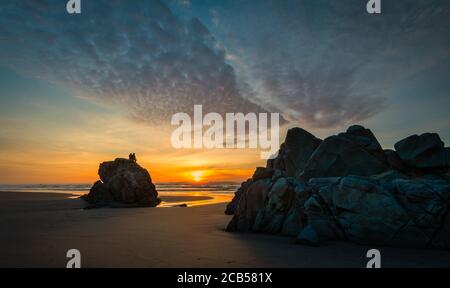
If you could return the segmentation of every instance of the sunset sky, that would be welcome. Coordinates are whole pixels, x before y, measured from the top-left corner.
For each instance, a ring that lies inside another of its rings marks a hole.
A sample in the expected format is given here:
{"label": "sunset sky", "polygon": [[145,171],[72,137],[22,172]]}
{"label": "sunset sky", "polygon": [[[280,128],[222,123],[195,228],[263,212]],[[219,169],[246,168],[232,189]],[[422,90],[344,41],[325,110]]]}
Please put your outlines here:
{"label": "sunset sky", "polygon": [[385,148],[391,148],[396,141],[412,134],[437,131],[448,147],[450,139],[450,1],[383,1],[382,15],[367,15],[364,1],[356,0],[237,1],[178,0],[156,1],[82,1],[82,15],[67,15],[64,0],[2,0],[0,6],[0,184],[35,183],[90,183],[98,179],[97,170],[100,162],[136,153],[139,163],[149,170],[155,182],[237,182],[250,177],[255,166],[266,165],[256,149],[174,149],[169,140],[174,127],[169,126],[171,115],[178,112],[192,113],[193,104],[203,104],[205,112],[231,113],[242,112],[279,112],[285,120],[279,137],[283,139],[288,127],[300,126],[321,138],[344,130],[349,125],[357,123],[371,128]]}

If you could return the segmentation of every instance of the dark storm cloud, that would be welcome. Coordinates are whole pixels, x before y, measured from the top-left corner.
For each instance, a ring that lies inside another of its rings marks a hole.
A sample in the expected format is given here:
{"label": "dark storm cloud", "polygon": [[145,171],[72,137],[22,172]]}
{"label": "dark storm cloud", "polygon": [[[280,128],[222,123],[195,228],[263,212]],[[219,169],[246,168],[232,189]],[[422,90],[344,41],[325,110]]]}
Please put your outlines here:
{"label": "dark storm cloud", "polygon": [[135,119],[154,122],[165,121],[175,112],[190,112],[195,104],[203,104],[204,111],[227,112],[263,111],[241,97],[236,82],[234,69],[225,62],[225,52],[217,47],[215,40],[206,27],[196,18],[184,20],[177,17],[160,1],[82,1],[82,15],[68,15],[65,11],[65,1],[49,1],[2,1],[0,13],[0,32],[4,40],[0,45],[0,62],[18,70],[46,80],[74,88],[85,96],[99,102],[120,105]]}

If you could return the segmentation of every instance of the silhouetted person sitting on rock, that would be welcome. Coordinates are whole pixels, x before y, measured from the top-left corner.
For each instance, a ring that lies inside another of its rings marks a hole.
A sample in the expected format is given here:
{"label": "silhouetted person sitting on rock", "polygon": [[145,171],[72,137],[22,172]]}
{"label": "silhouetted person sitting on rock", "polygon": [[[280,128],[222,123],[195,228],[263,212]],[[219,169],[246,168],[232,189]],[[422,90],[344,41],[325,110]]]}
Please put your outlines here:
{"label": "silhouetted person sitting on rock", "polygon": [[132,162],[137,162],[137,160],[135,154],[136,153],[130,153],[129,156],[129,160],[134,161]]}

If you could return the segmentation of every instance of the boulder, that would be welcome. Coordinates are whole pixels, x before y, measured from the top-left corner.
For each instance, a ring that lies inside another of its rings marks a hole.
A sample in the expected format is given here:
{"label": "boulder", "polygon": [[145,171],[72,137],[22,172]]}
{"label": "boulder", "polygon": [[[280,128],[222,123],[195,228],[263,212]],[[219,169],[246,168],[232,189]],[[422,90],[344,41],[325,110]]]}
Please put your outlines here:
{"label": "boulder", "polygon": [[331,201],[332,185],[338,184],[340,179],[331,177],[329,178],[319,178],[311,179],[308,184],[311,190],[313,191],[304,203],[304,212],[306,220],[303,228],[298,231],[296,242],[300,244],[304,244],[314,246],[321,246],[325,241],[334,240],[340,240],[345,239],[344,234],[338,223],[334,217],[333,211],[330,209]]}
{"label": "boulder", "polygon": [[[318,194],[324,201],[326,207],[321,209],[329,210],[332,216],[331,219],[335,219],[345,239],[361,244],[371,244],[388,245],[401,229],[410,219],[407,214],[389,191],[390,187],[381,182],[374,180],[369,177],[350,176],[340,178],[338,181],[333,180],[326,184],[322,182],[320,186],[316,186],[318,190]],[[333,240],[328,233],[322,236]],[[313,181],[310,185],[318,185]]]}
{"label": "boulder", "polygon": [[279,149],[278,155],[275,159],[268,159],[266,168],[262,167],[258,167],[253,174],[252,178],[242,183],[240,188],[235,193],[234,197],[225,210],[225,214],[230,215],[234,214],[241,195],[245,192],[252,183],[261,179],[266,179],[272,177],[272,182],[275,183],[278,178],[288,176],[293,177],[302,171],[306,163],[314,151],[320,144],[322,140],[317,138],[305,130],[300,128],[293,128],[288,131],[284,142]]}
{"label": "boulder", "polygon": [[295,196],[292,183],[286,178],[279,178],[271,187],[264,201],[264,205],[259,210],[251,231],[259,232],[263,232],[275,234],[280,232],[289,209]]}
{"label": "boulder", "polygon": [[252,231],[255,220],[257,215],[259,211],[263,208],[266,197],[271,187],[271,178],[267,179],[262,179],[252,183],[246,191],[242,193],[233,217],[226,229],[228,231],[240,231],[244,232],[248,231]]}
{"label": "boulder", "polygon": [[294,198],[284,220],[282,229],[280,234],[291,236],[296,236],[301,229],[307,224],[306,215],[304,207],[304,204],[311,194],[311,189],[304,182],[296,181],[294,183]]}
{"label": "boulder", "polygon": [[113,198],[107,187],[102,181],[98,180],[94,184],[90,189],[89,193],[82,196],[81,198],[88,202],[88,203],[95,204],[100,206],[104,206],[113,201]]}
{"label": "boulder", "polygon": [[257,167],[252,177],[253,178],[248,179],[245,182],[241,183],[241,185],[235,193],[235,194],[232,200],[227,206],[225,212],[226,215],[233,215],[235,212],[241,197],[248,189],[253,183],[259,180],[264,179],[271,178],[273,175],[275,171],[271,168]]}
{"label": "boulder", "polygon": [[[392,182],[395,196],[404,208],[410,219],[407,226],[403,230],[413,227],[418,230],[426,242],[424,246],[450,249],[450,237],[445,242],[435,238],[440,233],[446,233],[450,236],[450,231],[445,226],[449,212],[450,196],[450,184],[448,181],[438,180],[416,179],[411,180],[403,179],[397,179]],[[402,234],[399,234],[395,241],[404,242],[408,239],[401,239]]]}
{"label": "boulder", "polygon": [[243,193],[244,194],[246,192],[253,182],[253,180],[251,177],[249,180],[248,178],[245,182],[241,183],[241,185],[235,193],[233,198],[231,202],[227,204],[225,212],[226,215],[233,215],[235,212],[239,203],[239,201]]}
{"label": "boulder", "polygon": [[360,125],[354,125],[349,127],[345,133],[340,133],[339,135],[353,141],[357,143],[366,150],[376,155],[377,153],[379,157],[384,157],[382,148],[375,136],[370,129],[368,129]]}
{"label": "boulder", "polygon": [[147,206],[152,207],[158,205],[160,201],[158,194],[148,171],[132,160],[120,158],[118,158],[113,161],[104,162],[99,165],[99,174],[100,180],[95,183],[88,194],[81,197],[85,200],[93,207],[102,207],[106,206],[115,207],[136,207]]}
{"label": "boulder", "polygon": [[445,181],[433,181],[421,179],[398,179],[391,181],[376,180],[372,177],[349,176],[340,178],[327,178],[311,179],[308,184],[316,191],[305,203],[305,212],[307,220],[305,231],[301,230],[297,238],[298,242],[313,245],[320,245],[327,240],[348,240],[359,244],[397,246],[423,248],[431,247],[449,249],[450,233],[445,226],[449,209],[448,205],[450,197],[450,184]]}
{"label": "boulder", "polygon": [[[238,231],[245,232],[249,231],[256,232],[261,232],[274,234],[281,233],[285,235],[295,235],[304,224],[303,204],[310,192],[305,185],[291,177],[279,177],[275,179],[264,179],[254,182],[247,191],[243,193],[237,209],[234,214],[233,218],[228,226],[228,231]],[[250,198],[257,199],[250,203]]]}
{"label": "boulder", "polygon": [[423,169],[429,169],[446,168],[450,167],[450,148],[444,148],[444,144],[437,133],[425,133],[420,135],[412,135],[398,142],[394,146],[396,151],[403,162],[410,166]]}
{"label": "boulder", "polygon": [[268,168],[271,168],[285,171],[287,175],[293,177],[303,170],[309,158],[322,141],[323,140],[317,138],[305,130],[300,128],[293,128],[288,130],[285,141],[281,146],[277,157],[274,159],[268,162]]}
{"label": "boulder", "polygon": [[389,169],[389,165],[382,149],[375,137],[370,130],[366,129],[361,126],[352,126],[344,133],[326,138],[314,152],[308,161],[300,177],[305,180],[317,177],[332,177],[350,175],[354,175],[367,176],[380,173]]}

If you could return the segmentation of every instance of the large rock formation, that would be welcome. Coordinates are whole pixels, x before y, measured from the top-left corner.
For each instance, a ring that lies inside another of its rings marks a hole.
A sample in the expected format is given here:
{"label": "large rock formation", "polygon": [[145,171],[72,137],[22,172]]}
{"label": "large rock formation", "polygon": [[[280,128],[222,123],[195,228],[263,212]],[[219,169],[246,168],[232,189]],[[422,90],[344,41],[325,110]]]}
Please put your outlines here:
{"label": "large rock formation", "polygon": [[109,206],[110,207],[152,207],[158,205],[160,201],[158,194],[148,171],[132,160],[118,158],[113,161],[104,162],[100,164],[98,172],[100,180],[95,183],[90,190],[89,194],[83,195],[82,198],[90,204],[89,208]]}
{"label": "large rock formation", "polygon": [[[258,168],[252,178],[243,183],[237,192],[233,201],[227,208],[227,214],[235,214],[227,227],[228,231],[260,232],[295,236],[298,243],[320,246],[327,241],[344,240],[362,244],[387,245],[393,246],[450,249],[450,167],[446,148],[437,134],[426,134],[408,137],[395,145],[396,150],[383,150],[372,132],[364,127],[355,125],[349,128],[346,132],[325,139],[311,152],[311,140],[315,137],[303,130],[291,131],[289,142],[296,145],[289,145],[289,151],[284,144],[277,158],[268,162],[267,168]],[[302,141],[306,141],[306,149],[302,151]],[[275,163],[291,163],[281,165]],[[305,160],[307,153],[309,158]]]}

